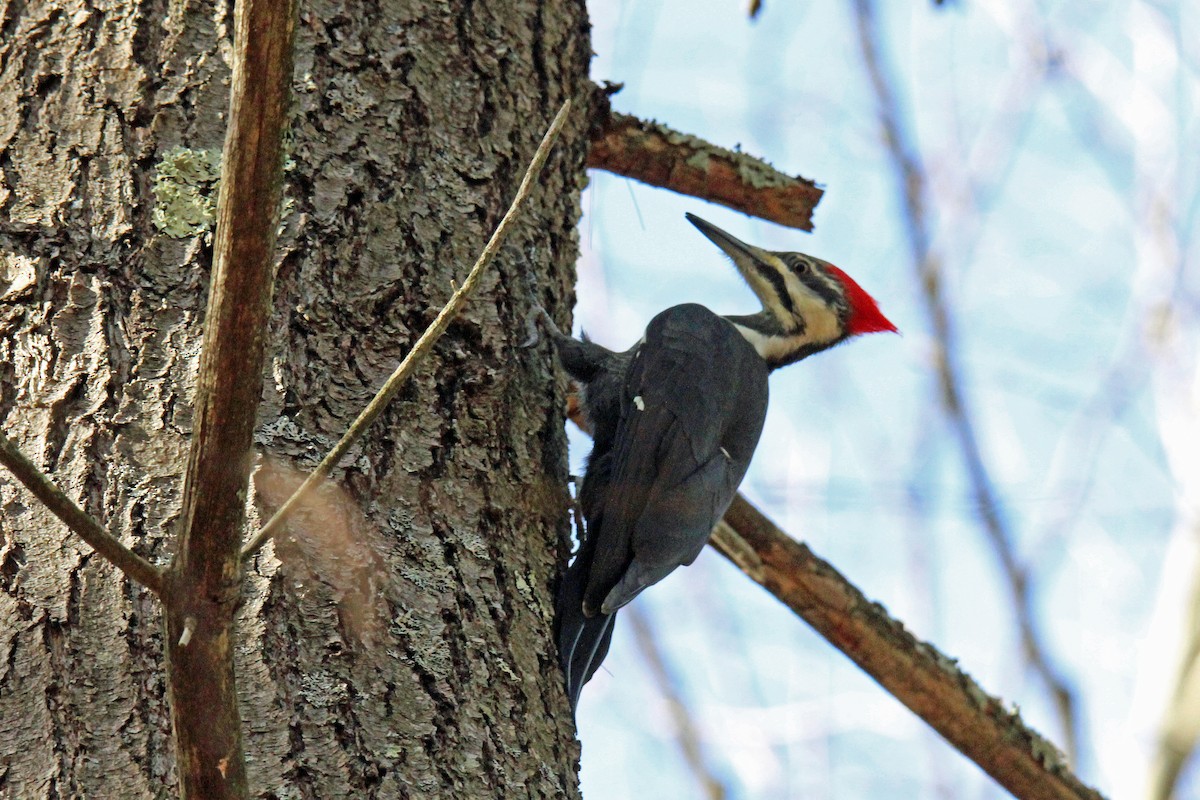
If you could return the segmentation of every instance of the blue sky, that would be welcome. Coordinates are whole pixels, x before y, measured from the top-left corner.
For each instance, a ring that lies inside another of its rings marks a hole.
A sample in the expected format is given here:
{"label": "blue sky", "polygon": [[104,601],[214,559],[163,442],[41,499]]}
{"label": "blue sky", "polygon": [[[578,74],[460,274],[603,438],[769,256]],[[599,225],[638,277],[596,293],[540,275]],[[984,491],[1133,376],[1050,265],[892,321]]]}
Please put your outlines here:
{"label": "blue sky", "polygon": [[[1080,774],[1111,796],[1142,797],[1153,740],[1173,679],[1196,556],[1198,406],[1196,245],[1190,236],[1197,207],[1196,65],[1200,62],[1200,4],[960,1],[940,10],[925,2],[879,4],[884,57],[899,93],[903,124],[926,168],[933,251],[943,262],[967,397],[985,457],[1034,585],[1034,607],[1053,659],[1079,695],[1083,713]],[[904,334],[868,336],[774,374],[769,422],[743,489],[781,526],[806,542],[923,638],[930,640],[1055,742],[1063,733],[1043,686],[1023,663],[1005,581],[981,531],[959,453],[939,408],[930,357],[935,351],[903,228],[901,202],[860,51],[851,4],[768,1],[755,22],[733,0],[592,0],[594,79],[624,82],[614,107],[761,157],[825,186],[812,235],[597,172],[584,197],[576,323],[601,343],[624,350],[659,309],[694,300],[725,314],[758,310],[727,260],[683,219],[689,210],[758,245],[807,252],[838,264],[872,293]],[[693,717],[709,767],[733,798],[1003,797],[1007,795],[803,624],[711,551],[637,600]],[[584,693],[579,713],[586,798],[697,797],[700,785],[679,754],[674,722],[625,619],[619,618],[612,653]],[[571,464],[580,473],[588,442],[575,436]],[[1191,776],[1180,796],[1200,789]]]}

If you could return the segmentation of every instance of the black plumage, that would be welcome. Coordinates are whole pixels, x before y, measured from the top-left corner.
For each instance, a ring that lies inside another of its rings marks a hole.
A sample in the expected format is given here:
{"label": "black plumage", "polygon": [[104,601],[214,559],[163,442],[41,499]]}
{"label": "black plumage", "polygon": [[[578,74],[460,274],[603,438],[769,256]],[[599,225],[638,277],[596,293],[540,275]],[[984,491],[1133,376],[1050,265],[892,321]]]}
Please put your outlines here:
{"label": "black plumage", "polygon": [[564,576],[557,602],[557,638],[572,705],[607,653],[615,611],[676,568],[693,562],[729,505],[747,469],[762,430],[767,404],[767,365],[733,324],[698,304],[684,304],[663,311],[650,322],[643,340],[625,353],[615,353],[593,343],[559,335],[556,340],[565,369],[584,386],[583,405],[593,432],[594,445],[579,497],[587,527],[578,554]]}

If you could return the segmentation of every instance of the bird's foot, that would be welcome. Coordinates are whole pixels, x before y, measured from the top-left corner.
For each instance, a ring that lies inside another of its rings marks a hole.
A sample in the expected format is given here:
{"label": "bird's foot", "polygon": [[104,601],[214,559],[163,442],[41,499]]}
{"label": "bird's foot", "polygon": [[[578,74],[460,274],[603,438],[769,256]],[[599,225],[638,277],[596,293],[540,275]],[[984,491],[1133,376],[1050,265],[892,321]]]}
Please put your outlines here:
{"label": "bird's foot", "polygon": [[535,304],[526,319],[526,327],[528,338],[518,346],[526,350],[540,343],[540,333],[538,325],[539,320],[546,324],[555,338],[563,336],[547,311],[539,304]]}

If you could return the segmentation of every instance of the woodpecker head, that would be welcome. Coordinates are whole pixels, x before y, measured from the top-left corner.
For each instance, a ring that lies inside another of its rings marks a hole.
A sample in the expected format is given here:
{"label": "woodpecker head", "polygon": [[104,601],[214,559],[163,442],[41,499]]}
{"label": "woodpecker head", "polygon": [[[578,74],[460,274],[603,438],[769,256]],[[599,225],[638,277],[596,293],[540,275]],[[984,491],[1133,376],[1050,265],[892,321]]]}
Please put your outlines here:
{"label": "woodpecker head", "polygon": [[756,349],[772,369],[792,363],[856,335],[897,329],[881,312],[875,300],[852,279],[833,264],[801,253],[768,251],[745,243],[705,220],[688,213],[687,219],[728,255],[763,305],[763,311],[755,315],[727,317]]}

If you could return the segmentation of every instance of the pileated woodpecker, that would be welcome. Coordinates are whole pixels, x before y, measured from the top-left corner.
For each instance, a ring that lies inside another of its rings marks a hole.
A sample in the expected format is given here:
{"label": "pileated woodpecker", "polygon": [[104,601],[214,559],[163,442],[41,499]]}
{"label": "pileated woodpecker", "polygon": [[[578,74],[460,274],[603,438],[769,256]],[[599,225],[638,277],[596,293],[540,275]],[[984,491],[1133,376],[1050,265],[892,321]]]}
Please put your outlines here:
{"label": "pileated woodpecker", "polygon": [[685,304],[666,309],[651,320],[641,341],[625,352],[614,352],[585,339],[581,342],[559,332],[543,311],[565,370],[582,385],[582,408],[595,440],[578,498],[586,521],[580,548],[564,576],[556,602],[556,636],[572,708],[608,651],[616,611],[679,566],[692,564],[731,502],[747,469],[762,430],[768,402],[767,374],[859,334],[897,330],[867,293],[838,267],[801,253],[767,251],[745,243],[693,214],[686,218],[729,256],[762,304],[762,312],[741,316],[718,316],[701,305]]}

